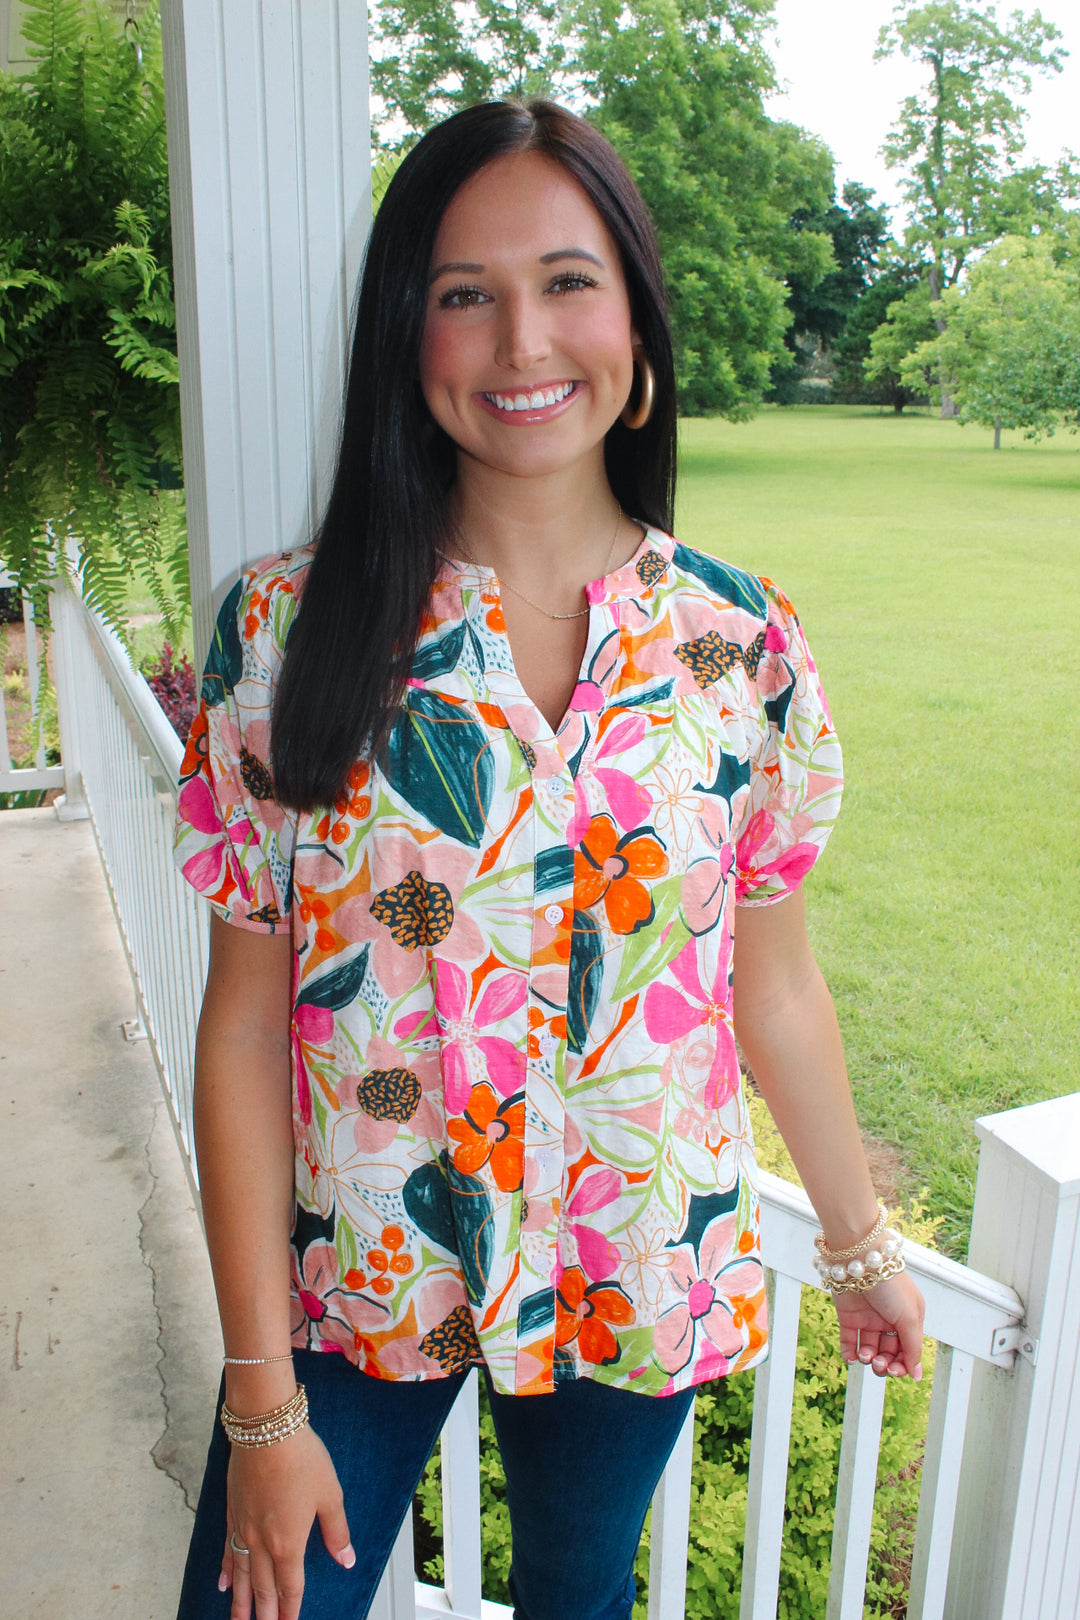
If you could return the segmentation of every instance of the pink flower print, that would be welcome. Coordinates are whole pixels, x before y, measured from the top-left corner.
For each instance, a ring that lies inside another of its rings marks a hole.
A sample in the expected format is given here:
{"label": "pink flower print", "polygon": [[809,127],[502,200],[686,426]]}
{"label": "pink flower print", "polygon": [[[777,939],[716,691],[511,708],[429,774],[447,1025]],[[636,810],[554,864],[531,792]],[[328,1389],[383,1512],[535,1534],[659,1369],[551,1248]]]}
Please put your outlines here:
{"label": "pink flower print", "polygon": [[[758,810],[737,842],[737,899],[750,895],[771,876],[778,876],[788,891],[796,889],[813,865],[819,851],[815,844],[798,842],[782,850],[774,819],[768,811]],[[761,852],[768,853],[773,847],[781,851],[774,858],[760,863],[754,858]]]}
{"label": "pink flower print", "polygon": [[327,1313],[326,1296],[338,1286],[337,1257],[335,1247],[317,1239],[305,1249],[302,1271],[299,1267],[295,1250],[292,1254],[292,1277],[293,1291],[291,1331],[293,1335],[307,1322],[321,1322]]}
{"label": "pink flower print", "polygon": [[707,857],[691,864],[683,878],[680,894],[683,913],[688,927],[694,935],[702,935],[711,931],[718,923],[722,914],[727,893],[727,878],[733,862],[730,846],[724,845],[718,858]]}
{"label": "pink flower print", "polygon": [[664,1046],[693,1037],[695,1031],[707,1025],[714,1034],[715,1043],[703,1100],[706,1109],[717,1109],[733,1095],[739,1072],[735,1042],[728,1012],[729,990],[726,958],[719,961],[713,986],[709,991],[701,984],[697,940],[691,939],[669,965],[684,994],[667,985],[654,982],[647,990],[643,1009],[646,1031],[651,1039]]}
{"label": "pink flower print", "polygon": [[704,1337],[703,1355],[717,1375],[725,1370],[723,1363],[731,1362],[742,1350],[746,1342],[743,1325],[728,1297],[759,1293],[764,1275],[758,1258],[746,1260],[737,1252],[732,1255],[737,1228],[734,1214],[712,1222],[702,1236],[697,1264],[691,1247],[675,1249],[668,1274],[669,1284],[684,1297],[659,1317],[654,1334],[654,1349],[661,1366],[671,1374],[678,1374],[694,1360],[699,1337]]}
{"label": "pink flower print", "polygon": [[572,710],[593,713],[598,713],[603,710],[604,698],[603,690],[595,681],[583,680],[578,682],[572,695],[570,706]]}
{"label": "pink flower print", "polygon": [[526,977],[521,973],[507,972],[486,979],[479,1001],[470,1009],[469,983],[465,973],[456,963],[444,959],[437,962],[435,972],[435,1003],[441,1031],[443,1084],[448,1114],[465,1112],[475,1080],[488,1080],[502,1097],[509,1097],[524,1088],[526,1068],[524,1028],[520,1045],[500,1035],[481,1035],[479,1031],[508,1019],[525,1005],[528,993]]}
{"label": "pink flower print", "polygon": [[[187,860],[182,869],[185,878],[203,893],[211,893],[228,873],[235,881],[245,901],[251,902],[252,893],[241,862],[234,855],[230,845],[260,844],[255,828],[247,816],[241,816],[226,828],[215,797],[202,777],[193,777],[185,783],[178,800],[178,818],[203,835],[216,835],[216,841]],[[212,895],[220,900],[224,896]]]}
{"label": "pink flower print", "polygon": [[[614,760],[624,755],[638,745],[646,734],[647,720],[641,715],[630,715],[617,720],[606,729],[594,755],[589,777],[598,784],[604,795],[606,809],[625,831],[630,831],[641,825],[649,816],[652,806],[652,796],[628,772],[613,764],[603,765],[604,759]],[[575,849],[585,838],[594,815],[583,780],[579,777],[574,781],[575,805],[566,832],[567,846]]]}
{"label": "pink flower print", "polygon": [[592,1282],[599,1282],[613,1275],[621,1260],[620,1250],[606,1238],[602,1232],[581,1224],[572,1224],[569,1229],[577,1247],[579,1261],[582,1269]]}

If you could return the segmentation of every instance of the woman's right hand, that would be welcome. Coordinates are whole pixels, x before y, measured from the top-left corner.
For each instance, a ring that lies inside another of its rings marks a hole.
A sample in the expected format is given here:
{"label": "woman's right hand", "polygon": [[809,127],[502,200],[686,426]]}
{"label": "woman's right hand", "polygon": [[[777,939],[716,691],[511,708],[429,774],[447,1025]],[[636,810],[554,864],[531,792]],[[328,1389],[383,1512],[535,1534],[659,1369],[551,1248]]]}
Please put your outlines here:
{"label": "woman's right hand", "polygon": [[[342,1492],[328,1451],[309,1425],[282,1441],[259,1449],[232,1446],[227,1487],[227,1528],[219,1589],[233,1591],[230,1620],[298,1620],[304,1587],[304,1553],[313,1520],[317,1517],[327,1551],[343,1567],[352,1568],[356,1562],[344,1510]],[[247,1555],[234,1553],[231,1536],[249,1549]]]}

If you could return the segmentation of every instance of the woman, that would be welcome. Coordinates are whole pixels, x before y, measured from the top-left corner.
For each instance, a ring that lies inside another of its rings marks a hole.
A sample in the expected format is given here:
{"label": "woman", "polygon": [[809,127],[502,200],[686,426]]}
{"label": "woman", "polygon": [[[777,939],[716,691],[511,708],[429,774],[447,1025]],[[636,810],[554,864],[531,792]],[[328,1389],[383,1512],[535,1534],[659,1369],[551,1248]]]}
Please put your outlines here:
{"label": "woman", "polygon": [[851,1106],[834,1013],[806,941],[800,883],[826,839],[839,799],[839,751],[796,615],[779,590],[672,541],[675,384],[659,263],[646,210],[612,148],[579,118],[543,102],[471,108],[425,136],[399,169],[376,218],[363,277],[337,478],[318,542],[248,571],[223,607],[183,771],[177,859],[216,910],[197,1058],[196,1125],[205,1217],[226,1343],[224,1427],[216,1426],[181,1605],[184,1620],[364,1615],[434,1439],[470,1366],[484,1368],[507,1477],[514,1536],[511,1590],[521,1620],[602,1620],[631,1613],[633,1557],[648,1502],[699,1382],[755,1365],[767,1348],[752,1149],[734,1042],[734,1026],[821,1219],[844,1354],[887,1374],[920,1376],[922,1304],[880,1219]]}

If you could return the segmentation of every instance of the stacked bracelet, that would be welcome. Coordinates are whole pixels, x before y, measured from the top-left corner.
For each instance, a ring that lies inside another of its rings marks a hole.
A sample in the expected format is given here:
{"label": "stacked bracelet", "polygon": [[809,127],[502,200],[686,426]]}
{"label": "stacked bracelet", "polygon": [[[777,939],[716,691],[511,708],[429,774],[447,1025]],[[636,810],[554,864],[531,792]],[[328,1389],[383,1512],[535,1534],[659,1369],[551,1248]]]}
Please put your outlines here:
{"label": "stacked bracelet", "polygon": [[304,1427],[308,1421],[308,1406],[305,1386],[299,1383],[295,1394],[283,1405],[271,1411],[250,1417],[238,1417],[223,1403],[221,1410],[221,1421],[230,1442],[243,1448],[262,1448],[278,1443]]}
{"label": "stacked bracelet", "polygon": [[248,1366],[259,1365],[265,1365],[292,1360],[292,1353],[267,1357],[249,1358],[234,1357],[226,1355],[222,1357],[225,1365],[244,1365]]}
{"label": "stacked bracelet", "polygon": [[859,1243],[842,1250],[829,1250],[823,1231],[818,1233],[814,1241],[818,1253],[814,1262],[825,1288],[835,1295],[866,1292],[878,1283],[905,1270],[905,1262],[902,1255],[903,1239],[900,1233],[887,1226],[887,1210],[879,1204],[879,1213],[873,1228]]}

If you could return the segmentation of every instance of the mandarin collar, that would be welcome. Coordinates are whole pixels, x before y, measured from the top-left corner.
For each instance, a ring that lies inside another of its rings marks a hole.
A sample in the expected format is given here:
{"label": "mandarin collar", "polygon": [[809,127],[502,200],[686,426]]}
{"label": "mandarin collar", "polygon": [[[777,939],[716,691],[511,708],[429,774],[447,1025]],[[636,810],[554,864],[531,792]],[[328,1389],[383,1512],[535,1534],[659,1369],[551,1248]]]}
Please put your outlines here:
{"label": "mandarin collar", "polygon": [[[675,548],[675,539],[648,525],[642,524],[644,532],[635,554],[621,567],[585,586],[585,594],[590,607],[607,605],[638,597],[642,594],[643,584],[639,566],[647,554],[660,554],[666,567],[670,564]],[[490,589],[499,582],[494,568],[471,561],[464,561],[443,556],[439,577],[440,581],[454,582],[464,591],[471,587],[479,592]],[[649,584],[657,584],[659,576],[650,572]]]}

